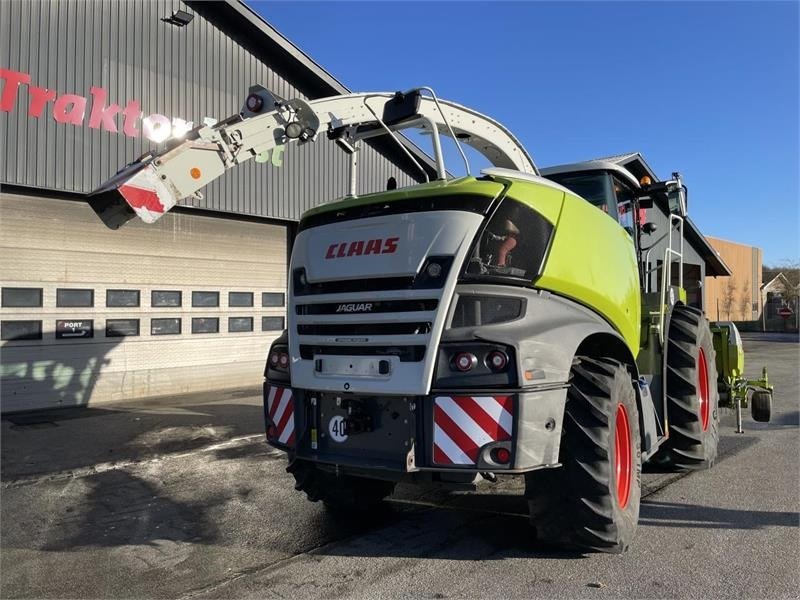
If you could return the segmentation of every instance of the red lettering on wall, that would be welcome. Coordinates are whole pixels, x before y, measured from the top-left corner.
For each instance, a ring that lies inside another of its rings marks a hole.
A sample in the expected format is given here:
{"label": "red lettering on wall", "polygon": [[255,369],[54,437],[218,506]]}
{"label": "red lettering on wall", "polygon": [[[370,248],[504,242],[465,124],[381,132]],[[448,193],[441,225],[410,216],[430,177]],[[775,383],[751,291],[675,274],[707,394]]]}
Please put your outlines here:
{"label": "red lettering on wall", "polygon": [[44,108],[48,102],[56,98],[56,91],[35,86],[30,86],[28,91],[31,97],[28,113],[31,116],[38,118],[42,115]]}
{"label": "red lettering on wall", "polygon": [[105,88],[91,87],[90,91],[93,97],[91,114],[89,120],[89,127],[97,129],[101,128],[114,133],[118,132],[116,121],[116,115],[120,109],[119,105],[115,104],[106,105],[107,93]]}
{"label": "red lettering on wall", "polygon": [[0,111],[10,112],[15,106],[18,88],[22,84],[29,84],[31,79],[29,74],[4,69],[0,69],[0,79],[3,79],[5,82],[2,93],[0,96]]}
{"label": "red lettering on wall", "polygon": [[[123,110],[118,103],[108,103],[108,91],[101,87],[91,87],[91,111],[89,116],[88,127],[118,133],[119,129],[118,115],[122,114],[122,132],[128,137],[137,137],[140,133],[153,142],[160,143],[170,138],[182,139],[194,126],[193,122],[177,118],[172,119],[159,113],[152,113],[143,121],[142,132],[137,126],[137,122],[143,117],[140,103],[136,100],[129,100]],[[0,78],[3,82],[0,94],[0,110],[10,112],[16,108],[18,90],[24,85],[28,85],[29,100],[28,107],[28,117],[41,118],[49,102],[54,101],[51,113],[56,122],[77,125],[84,124],[89,98],[75,94],[67,94],[59,95],[56,90],[31,85],[30,74],[8,69],[0,69]],[[276,147],[273,154],[273,165],[280,166],[282,147]]]}
{"label": "red lettering on wall", "polygon": [[81,125],[84,119],[86,104],[86,98],[84,97],[72,94],[64,94],[57,98],[53,107],[53,116],[56,121],[60,123],[70,123],[76,125]]}
{"label": "red lettering on wall", "polygon": [[142,113],[139,102],[135,100],[130,100],[123,111],[124,118],[123,127],[123,132],[126,136],[134,137],[138,135],[139,131],[136,127],[136,121],[141,117]]}

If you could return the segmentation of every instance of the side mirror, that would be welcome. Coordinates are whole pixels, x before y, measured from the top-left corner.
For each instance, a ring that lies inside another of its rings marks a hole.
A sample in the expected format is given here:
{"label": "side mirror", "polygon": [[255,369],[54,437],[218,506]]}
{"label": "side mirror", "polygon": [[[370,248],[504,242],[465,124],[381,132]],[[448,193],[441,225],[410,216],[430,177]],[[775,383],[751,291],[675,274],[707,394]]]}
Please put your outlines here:
{"label": "side mirror", "polygon": [[681,186],[669,191],[667,195],[669,209],[670,213],[679,215],[684,218],[687,214],[686,199],[686,192],[685,187]]}
{"label": "side mirror", "polygon": [[668,188],[667,195],[669,210],[671,214],[676,214],[682,217],[686,217],[688,213],[687,203],[688,201],[688,191],[686,187],[683,183],[679,173],[675,172],[672,175],[672,179],[668,184]]}

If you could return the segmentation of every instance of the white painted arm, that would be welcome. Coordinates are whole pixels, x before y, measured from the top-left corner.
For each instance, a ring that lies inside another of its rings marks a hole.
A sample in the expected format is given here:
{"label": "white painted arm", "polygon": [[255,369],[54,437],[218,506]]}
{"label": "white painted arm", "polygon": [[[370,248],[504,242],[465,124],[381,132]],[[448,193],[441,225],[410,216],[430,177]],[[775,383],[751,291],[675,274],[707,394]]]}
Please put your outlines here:
{"label": "white painted arm", "polygon": [[[405,103],[394,93],[366,93],[329,97],[311,101],[291,100],[268,112],[254,112],[248,108],[254,96],[261,98],[261,111],[268,110],[275,99],[265,90],[255,85],[241,113],[213,126],[202,127],[192,133],[192,137],[163,152],[146,156],[126,167],[95,191],[93,206],[108,226],[116,228],[136,214],[145,222],[152,223],[181,200],[193,195],[229,169],[274,147],[294,141],[301,143],[312,141],[321,133],[343,138],[349,141],[368,138],[411,127],[435,128],[442,135],[453,135],[482,154],[495,166],[538,175],[533,161],[515,137],[499,123],[470,109],[451,102],[422,96]],[[436,157],[440,179],[445,177],[441,154]],[[395,118],[401,113],[404,118],[398,122]],[[109,192],[115,197],[109,201]]]}

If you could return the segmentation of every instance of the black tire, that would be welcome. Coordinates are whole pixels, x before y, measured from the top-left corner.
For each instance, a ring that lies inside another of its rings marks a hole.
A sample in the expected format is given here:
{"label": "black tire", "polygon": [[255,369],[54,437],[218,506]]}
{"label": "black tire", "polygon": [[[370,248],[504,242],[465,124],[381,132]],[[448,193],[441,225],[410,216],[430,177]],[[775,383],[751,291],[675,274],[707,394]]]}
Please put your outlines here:
{"label": "black tire", "polygon": [[348,475],[338,475],[320,470],[311,463],[307,461],[296,459],[290,459],[290,463],[286,470],[294,476],[296,490],[305,492],[308,499],[313,502],[322,501],[328,509],[335,513],[362,513],[374,511],[380,507],[384,498],[393,492],[395,484],[391,482]]}
{"label": "black tire", "polygon": [[753,419],[758,422],[769,422],[771,418],[772,400],[772,393],[765,391],[753,391],[750,401],[751,409],[751,415]]}
{"label": "black tire", "polygon": [[[699,470],[712,467],[717,457],[719,434],[719,421],[717,375],[712,336],[707,320],[699,310],[678,304],[673,310],[667,338],[665,391],[667,398],[667,412],[669,436],[654,460],[664,466],[678,470]],[[705,389],[701,381],[703,377],[701,364],[705,364]]]}
{"label": "black tire", "polygon": [[[581,357],[575,360],[571,372],[571,384],[567,394],[560,450],[561,468],[537,470],[526,474],[526,497],[528,501],[531,521],[541,542],[567,548],[615,553],[625,552],[635,535],[639,515],[641,459],[638,409],[631,377],[622,364],[612,360]],[[618,412],[625,412],[628,425],[630,472],[627,500],[620,497],[617,470],[617,432]]]}

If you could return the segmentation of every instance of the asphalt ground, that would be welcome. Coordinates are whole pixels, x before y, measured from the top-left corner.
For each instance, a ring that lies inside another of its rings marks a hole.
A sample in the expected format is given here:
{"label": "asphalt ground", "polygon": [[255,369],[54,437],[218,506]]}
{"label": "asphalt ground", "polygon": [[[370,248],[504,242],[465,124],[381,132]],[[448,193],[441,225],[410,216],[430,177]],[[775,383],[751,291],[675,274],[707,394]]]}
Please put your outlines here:
{"label": "asphalt ground", "polygon": [[745,338],[747,374],[756,377],[765,363],[776,390],[772,422],[755,424],[745,413],[745,434],[734,434],[734,413],[723,408],[719,459],[714,469],[688,474],[644,473],[640,525],[632,548],[623,555],[557,553],[537,545],[531,538],[518,479],[482,485],[477,493],[446,493],[434,489],[401,486],[387,504],[386,512],[340,523],[294,490],[283,456],[263,444],[260,397],[250,391],[172,399],[2,421],[2,474],[0,528],[0,597],[71,598],[272,598],[382,597],[593,598],[797,598],[800,594],[800,374],[800,347],[792,336]]}

